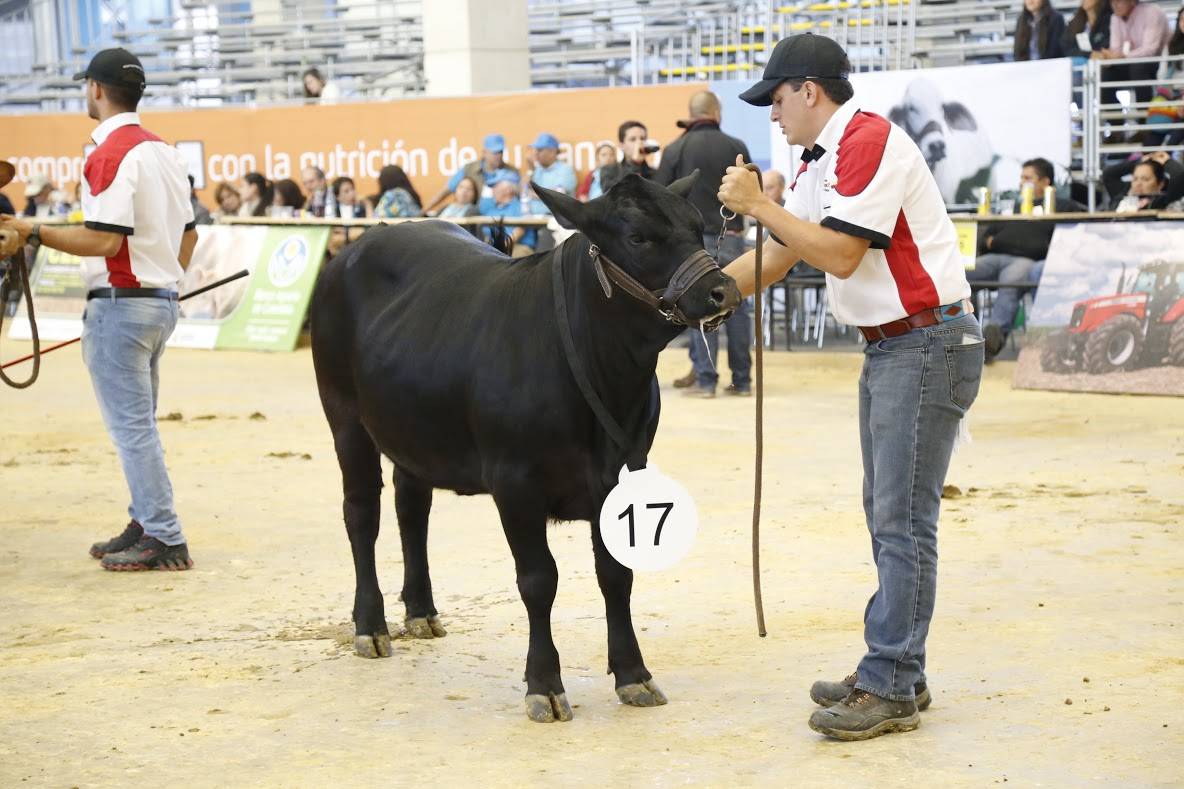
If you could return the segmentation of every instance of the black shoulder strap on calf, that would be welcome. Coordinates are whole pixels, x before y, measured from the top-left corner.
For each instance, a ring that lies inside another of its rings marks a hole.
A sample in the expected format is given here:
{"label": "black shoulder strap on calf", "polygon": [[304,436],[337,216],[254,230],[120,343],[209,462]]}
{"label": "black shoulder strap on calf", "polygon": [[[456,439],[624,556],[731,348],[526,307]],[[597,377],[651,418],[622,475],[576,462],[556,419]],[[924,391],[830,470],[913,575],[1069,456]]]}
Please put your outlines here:
{"label": "black shoulder strap on calf", "polygon": [[568,313],[563,275],[563,253],[560,247],[552,257],[552,279],[556,318],[567,364],[587,404],[592,410],[600,424],[614,443],[626,456],[626,461],[631,471],[639,470],[645,466],[644,442],[630,441],[624,430],[607,409],[597,394],[577,353],[572,335]]}

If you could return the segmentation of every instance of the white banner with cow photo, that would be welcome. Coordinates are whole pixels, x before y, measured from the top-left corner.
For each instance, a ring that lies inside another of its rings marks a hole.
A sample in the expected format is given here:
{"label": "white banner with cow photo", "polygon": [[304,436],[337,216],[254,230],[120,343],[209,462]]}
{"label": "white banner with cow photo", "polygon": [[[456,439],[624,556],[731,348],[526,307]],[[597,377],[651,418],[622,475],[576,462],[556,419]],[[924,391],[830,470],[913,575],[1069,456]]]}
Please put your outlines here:
{"label": "white banner with cow photo", "polygon": [[[981,65],[909,71],[863,72],[850,76],[859,109],[884,116],[906,130],[922,151],[948,205],[977,203],[977,187],[988,186],[994,194],[1018,190],[1022,162],[1039,156],[1053,162],[1060,181],[1070,161],[1071,129],[1067,107],[1071,97],[1071,67],[1069,59]],[[790,178],[796,171],[801,148],[789,149],[777,124],[770,125],[772,165]]]}
{"label": "white banner with cow photo", "polygon": [[1184,222],[1127,221],[1112,223],[1087,223],[1057,226],[1026,327],[1026,338],[1016,369],[1014,383],[1018,388],[1184,396]]}

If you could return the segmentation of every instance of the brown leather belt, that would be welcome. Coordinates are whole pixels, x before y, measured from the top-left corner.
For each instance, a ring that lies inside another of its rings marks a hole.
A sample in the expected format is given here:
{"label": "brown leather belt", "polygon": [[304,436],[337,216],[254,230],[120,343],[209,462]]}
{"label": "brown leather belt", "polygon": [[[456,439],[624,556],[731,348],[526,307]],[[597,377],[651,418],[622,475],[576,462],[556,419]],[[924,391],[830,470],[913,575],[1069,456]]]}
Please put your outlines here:
{"label": "brown leather belt", "polygon": [[903,318],[880,325],[867,327],[863,326],[858,327],[866,340],[870,343],[885,339],[902,336],[915,329],[924,328],[973,314],[973,305],[969,300],[963,299],[957,302],[921,311]]}

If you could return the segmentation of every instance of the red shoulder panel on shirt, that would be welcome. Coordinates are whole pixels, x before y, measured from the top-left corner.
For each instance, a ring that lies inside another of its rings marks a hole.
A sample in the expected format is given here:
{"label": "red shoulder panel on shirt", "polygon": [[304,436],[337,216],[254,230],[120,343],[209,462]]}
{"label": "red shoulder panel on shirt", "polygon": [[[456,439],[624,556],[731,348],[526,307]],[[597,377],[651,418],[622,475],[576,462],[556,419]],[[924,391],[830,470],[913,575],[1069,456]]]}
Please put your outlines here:
{"label": "red shoulder panel on shirt", "polygon": [[120,166],[129,151],[143,142],[163,142],[160,138],[138,125],[127,125],[114,130],[103,143],[92,152],[85,163],[84,174],[92,195],[98,195],[107,189],[114,180]]}
{"label": "red shoulder panel on shirt", "polygon": [[874,177],[880,166],[891,129],[890,123],[881,116],[860,111],[856,113],[848,124],[837,148],[836,176],[837,182],[835,188],[840,195],[850,197],[862,193]]}

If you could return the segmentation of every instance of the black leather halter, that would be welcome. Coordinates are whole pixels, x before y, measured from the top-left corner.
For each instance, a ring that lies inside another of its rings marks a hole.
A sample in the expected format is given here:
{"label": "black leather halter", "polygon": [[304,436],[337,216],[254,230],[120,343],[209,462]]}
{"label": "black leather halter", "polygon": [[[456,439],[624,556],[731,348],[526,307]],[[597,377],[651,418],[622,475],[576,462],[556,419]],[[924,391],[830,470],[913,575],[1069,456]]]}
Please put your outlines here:
{"label": "black leather halter", "polygon": [[[687,257],[674,272],[665,289],[652,291],[646,288],[602,253],[596,244],[591,244],[589,251],[597,276],[606,297],[611,298],[613,283],[636,299],[653,308],[667,320],[677,325],[688,326],[699,323],[688,318],[678,305],[679,301],[694,284],[711,272],[720,270],[718,263],[704,250],[698,250]],[[706,323],[708,327],[714,328],[722,321],[722,317]]]}

